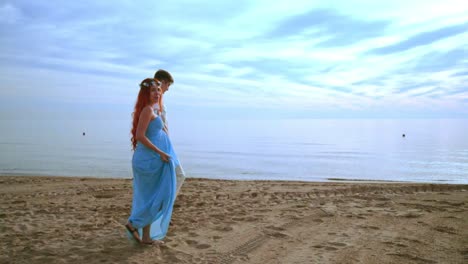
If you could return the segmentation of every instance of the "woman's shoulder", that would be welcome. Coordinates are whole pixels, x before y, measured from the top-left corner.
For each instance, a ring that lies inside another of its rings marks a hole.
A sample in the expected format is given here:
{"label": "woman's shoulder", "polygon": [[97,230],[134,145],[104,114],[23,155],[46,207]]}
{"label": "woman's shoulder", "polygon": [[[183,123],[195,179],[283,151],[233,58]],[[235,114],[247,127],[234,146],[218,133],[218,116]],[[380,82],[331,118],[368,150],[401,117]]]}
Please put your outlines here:
{"label": "woman's shoulder", "polygon": [[151,113],[153,112],[153,107],[149,105],[147,106],[145,106],[142,111],[142,112]]}
{"label": "woman's shoulder", "polygon": [[147,117],[151,117],[151,119],[153,119],[157,116],[154,113],[153,108],[151,106],[147,106],[143,108],[141,114],[142,115]]}

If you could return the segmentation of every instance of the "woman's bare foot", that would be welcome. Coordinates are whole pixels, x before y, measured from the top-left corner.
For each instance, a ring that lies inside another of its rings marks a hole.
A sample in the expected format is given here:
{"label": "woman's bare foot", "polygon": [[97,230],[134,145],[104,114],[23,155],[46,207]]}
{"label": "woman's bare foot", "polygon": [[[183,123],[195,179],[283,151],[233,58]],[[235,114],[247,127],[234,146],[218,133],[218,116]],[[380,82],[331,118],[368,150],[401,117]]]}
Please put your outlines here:
{"label": "woman's bare foot", "polygon": [[128,232],[130,233],[134,240],[140,243],[142,243],[142,239],[141,241],[138,230],[132,226],[130,222],[128,222],[125,226]]}
{"label": "woman's bare foot", "polygon": [[161,240],[156,240],[144,239],[140,242],[143,244],[148,245],[161,245],[165,243],[165,242]]}

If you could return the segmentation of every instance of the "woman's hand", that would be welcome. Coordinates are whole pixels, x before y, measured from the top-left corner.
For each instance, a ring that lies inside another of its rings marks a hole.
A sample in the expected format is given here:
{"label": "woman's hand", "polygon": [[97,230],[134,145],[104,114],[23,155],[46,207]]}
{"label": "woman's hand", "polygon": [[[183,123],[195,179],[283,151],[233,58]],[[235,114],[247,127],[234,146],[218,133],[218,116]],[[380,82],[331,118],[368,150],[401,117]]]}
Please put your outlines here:
{"label": "woman's hand", "polygon": [[169,162],[169,160],[171,157],[167,154],[163,152],[159,153],[160,156],[162,161],[165,162]]}

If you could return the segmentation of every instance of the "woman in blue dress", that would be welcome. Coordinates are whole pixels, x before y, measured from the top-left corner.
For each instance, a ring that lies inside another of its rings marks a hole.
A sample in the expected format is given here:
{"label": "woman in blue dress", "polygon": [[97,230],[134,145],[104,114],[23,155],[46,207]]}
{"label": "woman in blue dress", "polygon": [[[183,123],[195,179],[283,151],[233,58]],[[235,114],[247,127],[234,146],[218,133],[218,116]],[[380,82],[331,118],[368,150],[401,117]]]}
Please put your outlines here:
{"label": "woman in blue dress", "polygon": [[160,83],[157,79],[147,78],[141,82],[140,89],[133,114],[132,133],[132,144],[134,152],[132,160],[133,182],[133,197],[131,214],[125,226],[130,237],[140,243],[145,244],[161,243],[167,232],[171,218],[176,192],[176,179],[175,168],[178,164],[178,160],[168,136],[163,129],[164,125],[159,112],[154,110],[152,106],[161,101],[162,93],[160,87]]}

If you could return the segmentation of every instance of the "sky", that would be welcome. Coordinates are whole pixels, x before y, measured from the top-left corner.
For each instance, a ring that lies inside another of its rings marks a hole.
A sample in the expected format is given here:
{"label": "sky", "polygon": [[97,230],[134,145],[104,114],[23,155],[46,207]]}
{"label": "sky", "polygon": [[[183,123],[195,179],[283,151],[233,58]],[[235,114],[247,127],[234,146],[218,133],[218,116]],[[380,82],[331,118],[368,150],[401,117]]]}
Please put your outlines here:
{"label": "sky", "polygon": [[166,69],[174,75],[175,83],[164,96],[170,118],[189,119],[359,118],[468,118],[468,1],[461,0],[327,1],[240,0],[236,1],[141,1],[119,0],[110,1],[0,0],[0,119],[129,119],[142,79],[152,76],[157,69]]}

